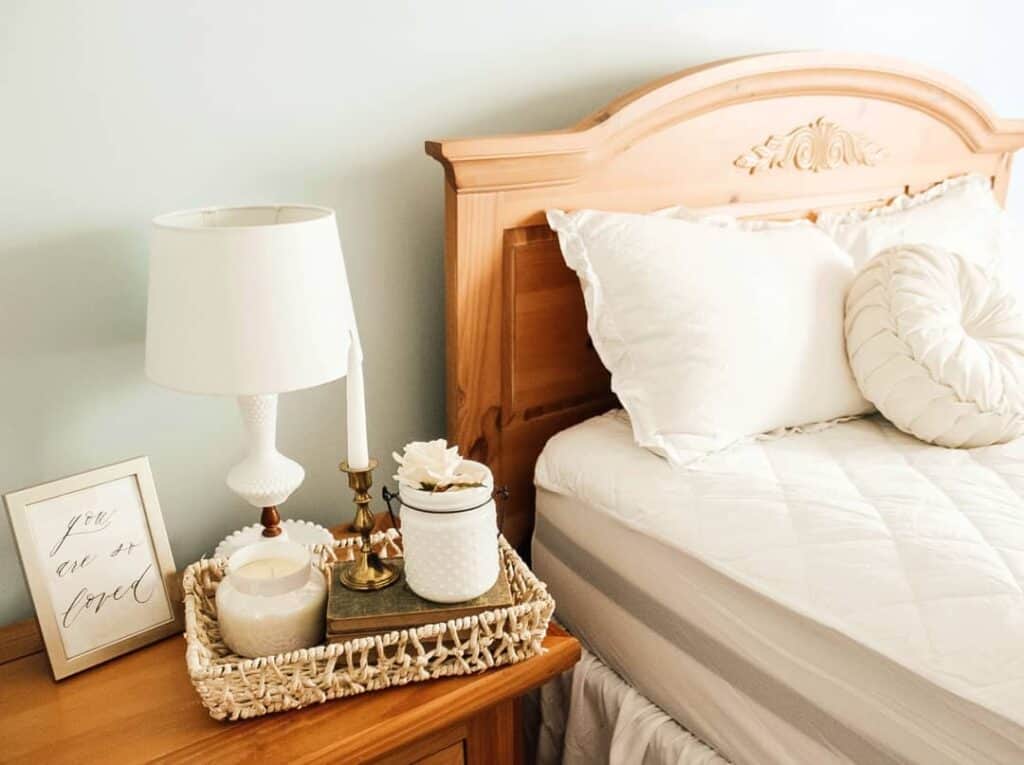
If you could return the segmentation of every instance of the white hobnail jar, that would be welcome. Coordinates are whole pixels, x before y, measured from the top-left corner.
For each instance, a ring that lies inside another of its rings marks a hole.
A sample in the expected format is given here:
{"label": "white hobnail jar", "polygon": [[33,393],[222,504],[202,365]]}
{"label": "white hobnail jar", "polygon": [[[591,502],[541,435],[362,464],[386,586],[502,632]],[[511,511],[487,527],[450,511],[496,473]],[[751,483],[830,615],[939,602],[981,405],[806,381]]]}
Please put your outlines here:
{"label": "white hobnail jar", "polygon": [[455,603],[470,600],[484,594],[495,584],[499,571],[498,529],[491,472],[479,463],[465,461],[487,470],[484,486],[436,492],[422,491],[401,484],[399,494],[406,581],[414,593],[428,600],[443,603]]}

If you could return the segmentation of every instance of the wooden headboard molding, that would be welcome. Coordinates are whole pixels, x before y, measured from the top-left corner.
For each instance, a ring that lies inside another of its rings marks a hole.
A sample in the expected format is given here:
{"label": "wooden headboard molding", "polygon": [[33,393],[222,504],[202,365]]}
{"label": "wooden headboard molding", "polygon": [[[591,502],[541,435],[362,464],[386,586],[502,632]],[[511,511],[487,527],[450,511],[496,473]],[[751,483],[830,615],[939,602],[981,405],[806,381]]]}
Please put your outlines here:
{"label": "wooden headboard molding", "polygon": [[449,182],[459,191],[495,191],[550,184],[574,183],[587,169],[649,135],[671,125],[723,107],[750,101],[798,95],[843,95],[887,100],[924,112],[949,126],[976,152],[1013,151],[1024,143],[1024,120],[999,120],[981,99],[956,80],[940,72],[893,59],[874,56],[809,52],[746,57],[687,69],[633,91],[566,130],[541,133],[426,142],[426,152],[444,164]]}
{"label": "wooden headboard molding", "polygon": [[946,178],[972,171],[991,176],[997,196],[1004,199],[1013,152],[1024,145],[1024,120],[1001,120],[968,88],[944,74],[901,61],[864,55],[805,52],[748,57],[698,66],[657,81],[624,96],[569,129],[542,133],[426,142],[426,151],[445,168],[447,377],[447,436],[473,457],[487,462],[513,493],[503,530],[514,545],[525,544],[532,528],[533,466],[542,446],[553,433],[615,404],[607,373],[590,347],[578,281],[562,262],[555,239],[543,220],[546,208],[646,211],[680,204],[743,216],[792,217],[813,215],[814,210],[876,206],[902,192],[919,190]]}

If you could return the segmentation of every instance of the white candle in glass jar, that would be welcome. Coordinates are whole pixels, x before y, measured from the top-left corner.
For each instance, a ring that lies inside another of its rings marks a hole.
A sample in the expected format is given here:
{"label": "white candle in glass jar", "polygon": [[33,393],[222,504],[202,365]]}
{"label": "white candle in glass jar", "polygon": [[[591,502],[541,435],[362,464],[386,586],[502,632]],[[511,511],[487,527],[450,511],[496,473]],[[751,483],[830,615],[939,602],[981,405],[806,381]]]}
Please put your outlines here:
{"label": "white candle in glass jar", "polygon": [[323,640],[326,599],[326,583],[322,572],[312,564],[311,551],[299,544],[281,538],[256,543],[243,548],[229,557],[226,575],[218,586],[216,594],[217,617],[224,642],[233,652],[248,658],[273,655],[316,645]]}
{"label": "white candle in glass jar", "polygon": [[245,577],[256,579],[271,579],[295,572],[302,566],[302,562],[283,557],[256,559],[240,567],[238,573]]}

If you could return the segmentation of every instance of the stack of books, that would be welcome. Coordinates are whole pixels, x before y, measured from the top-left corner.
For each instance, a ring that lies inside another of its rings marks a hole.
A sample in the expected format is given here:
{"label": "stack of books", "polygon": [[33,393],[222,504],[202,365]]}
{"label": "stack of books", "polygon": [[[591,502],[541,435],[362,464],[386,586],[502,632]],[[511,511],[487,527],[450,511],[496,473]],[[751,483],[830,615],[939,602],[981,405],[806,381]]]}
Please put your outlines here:
{"label": "stack of books", "polygon": [[[342,562],[332,565],[329,581],[326,621],[327,643],[336,643],[379,633],[419,627],[447,621],[513,605],[513,598],[504,568],[499,567],[499,575],[493,587],[481,596],[472,600],[454,604],[436,603],[421,598],[408,587],[403,573],[399,580],[383,590],[363,592],[350,590],[342,584],[339,577],[341,568],[347,564]],[[402,565],[402,559],[390,559],[388,563]]]}

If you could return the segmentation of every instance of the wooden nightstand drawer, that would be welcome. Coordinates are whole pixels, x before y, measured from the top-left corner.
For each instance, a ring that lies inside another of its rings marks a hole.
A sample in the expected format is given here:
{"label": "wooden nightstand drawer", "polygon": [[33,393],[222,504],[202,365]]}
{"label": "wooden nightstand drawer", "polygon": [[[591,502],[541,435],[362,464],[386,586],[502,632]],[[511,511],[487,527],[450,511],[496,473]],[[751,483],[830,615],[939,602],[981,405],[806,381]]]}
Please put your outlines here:
{"label": "wooden nightstand drawer", "polygon": [[465,720],[399,748],[393,749],[382,757],[369,759],[372,765],[519,765],[524,759],[521,749],[520,708],[519,698],[509,698],[485,709]]}
{"label": "wooden nightstand drawer", "polygon": [[415,765],[465,765],[464,746],[462,742],[459,742],[417,761]]}

